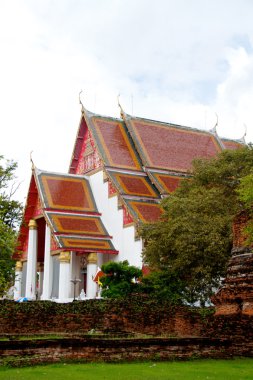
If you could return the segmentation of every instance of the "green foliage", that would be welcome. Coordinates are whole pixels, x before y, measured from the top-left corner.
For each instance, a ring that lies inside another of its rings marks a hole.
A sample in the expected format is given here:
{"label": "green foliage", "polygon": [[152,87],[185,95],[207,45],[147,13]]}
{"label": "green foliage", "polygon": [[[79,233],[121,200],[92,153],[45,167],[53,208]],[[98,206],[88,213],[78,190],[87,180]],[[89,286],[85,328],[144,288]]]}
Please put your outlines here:
{"label": "green foliage", "polygon": [[252,244],[253,240],[253,208],[252,210],[253,202],[253,173],[251,172],[250,174],[246,176],[241,179],[240,184],[237,190],[239,198],[243,202],[248,213],[249,219],[249,220],[246,227],[244,232],[245,232],[248,237],[247,242],[248,244]]}
{"label": "green foliage", "polygon": [[142,227],[141,235],[145,240],[144,260],[153,269],[176,274],[185,287],[183,295],[185,301],[192,303],[199,301],[203,304],[210,298],[214,288],[219,285],[221,276],[225,275],[225,270],[232,246],[232,221],[236,214],[243,206],[238,197],[237,191],[241,178],[249,173],[253,165],[253,151],[252,146],[233,151],[224,151],[219,155],[211,160],[201,159],[194,161],[191,179],[183,181],[180,187],[170,196],[161,203],[164,210],[163,219],[157,223],[147,224]]}
{"label": "green foliage", "polygon": [[210,160],[206,159],[199,159],[194,161],[193,166],[193,181],[196,185],[207,186],[220,186],[226,194],[230,195],[231,190],[234,196],[241,179],[246,176],[251,172],[253,160],[253,149],[252,145],[249,145],[236,150],[226,150]]}
{"label": "green foliage", "polygon": [[[0,165],[0,296],[3,296],[10,286],[13,281],[14,271],[14,262],[11,258],[14,250],[16,238],[16,233],[15,228],[20,224],[22,212],[22,207],[20,203],[11,199],[15,192],[13,182],[15,178],[14,174],[17,166],[17,164],[11,161],[7,161],[5,165]],[[0,161],[4,159],[0,156]]]}
{"label": "green foliage", "polygon": [[109,262],[103,265],[101,269],[105,274],[105,276],[101,277],[102,289],[102,296],[109,298],[121,298],[126,297],[130,295],[139,291],[139,286],[137,280],[141,278],[142,272],[139,268],[129,265],[128,261],[124,261],[122,262]]}
{"label": "green foliage", "polygon": [[161,301],[161,302],[166,301],[172,304],[178,304],[182,303],[182,299],[184,298],[184,294],[185,284],[179,277],[176,272],[168,271],[163,271],[153,272],[147,276],[142,278],[141,285],[140,283],[141,289],[141,294],[148,294],[149,298]]}
{"label": "green foliage", "polygon": [[0,296],[4,295],[11,285],[13,280],[14,272],[14,263],[11,258],[12,256],[15,243],[15,238],[16,238],[15,234],[11,228],[7,226],[0,220]]}
{"label": "green foliage", "polygon": [[250,174],[242,178],[241,177],[240,184],[237,191],[242,202],[244,202],[245,206],[249,208],[250,210],[252,209],[253,199],[253,175],[251,172]]}

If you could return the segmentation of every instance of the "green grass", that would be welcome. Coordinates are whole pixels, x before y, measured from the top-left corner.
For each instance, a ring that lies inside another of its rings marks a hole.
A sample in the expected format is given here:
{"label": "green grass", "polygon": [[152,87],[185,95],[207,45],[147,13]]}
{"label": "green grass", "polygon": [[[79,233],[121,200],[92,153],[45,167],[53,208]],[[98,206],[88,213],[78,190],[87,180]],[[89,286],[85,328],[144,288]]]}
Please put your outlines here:
{"label": "green grass", "polygon": [[136,363],[114,364],[102,363],[80,364],[59,364],[20,368],[12,368],[4,367],[0,368],[0,380],[61,380],[119,380],[215,380],[253,380],[253,359],[236,359],[234,360],[201,360],[182,362],[152,362]]}

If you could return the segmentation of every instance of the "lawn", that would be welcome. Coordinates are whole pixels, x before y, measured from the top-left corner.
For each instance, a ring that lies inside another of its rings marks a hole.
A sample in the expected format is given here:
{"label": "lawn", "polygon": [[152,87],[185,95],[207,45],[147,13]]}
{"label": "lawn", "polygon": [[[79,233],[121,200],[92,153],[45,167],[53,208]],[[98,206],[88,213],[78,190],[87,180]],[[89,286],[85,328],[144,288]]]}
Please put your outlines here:
{"label": "lawn", "polygon": [[100,363],[84,364],[59,364],[20,368],[10,368],[4,367],[0,368],[0,380],[38,380],[42,379],[47,380],[69,380],[67,379],[76,380],[136,380],[199,380],[253,380],[253,359],[236,359],[234,360],[201,360],[182,362],[154,362],[115,364]]}

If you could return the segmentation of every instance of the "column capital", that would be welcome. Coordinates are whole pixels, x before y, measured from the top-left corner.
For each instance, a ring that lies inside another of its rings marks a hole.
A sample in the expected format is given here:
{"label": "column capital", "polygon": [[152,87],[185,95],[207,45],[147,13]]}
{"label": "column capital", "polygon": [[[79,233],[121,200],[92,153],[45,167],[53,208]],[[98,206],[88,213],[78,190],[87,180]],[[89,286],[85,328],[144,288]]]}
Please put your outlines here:
{"label": "column capital", "polygon": [[30,230],[38,229],[37,228],[37,224],[35,220],[34,219],[30,219],[28,226]]}
{"label": "column capital", "polygon": [[91,253],[89,253],[87,259],[88,264],[97,264],[97,253],[93,252]]}
{"label": "column capital", "polygon": [[69,263],[70,261],[70,252],[68,251],[62,251],[59,256],[59,261],[63,263],[66,262],[64,263]]}
{"label": "column capital", "polygon": [[17,261],[15,267],[15,271],[20,272],[22,271],[22,268],[23,266],[21,261]]}

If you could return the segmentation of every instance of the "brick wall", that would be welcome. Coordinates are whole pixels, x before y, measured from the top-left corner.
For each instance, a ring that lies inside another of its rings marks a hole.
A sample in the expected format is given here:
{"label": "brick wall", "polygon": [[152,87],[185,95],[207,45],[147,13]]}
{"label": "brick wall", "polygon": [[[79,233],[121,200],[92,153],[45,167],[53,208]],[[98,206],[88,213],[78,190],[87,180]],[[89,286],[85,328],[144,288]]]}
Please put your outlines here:
{"label": "brick wall", "polygon": [[[130,339],[99,339],[93,338],[87,339],[83,338],[69,339],[63,339],[40,340],[12,341],[0,341],[0,364],[9,364],[18,366],[23,365],[73,360],[89,362],[99,361],[112,362],[118,361],[155,360],[166,360],[200,358],[228,358],[234,355],[233,348],[229,340],[223,340],[212,338],[174,338]],[[236,356],[240,356],[237,350]]]}
{"label": "brick wall", "polygon": [[9,301],[0,301],[0,334],[7,333],[23,333],[64,332],[68,333],[73,332],[86,333],[93,329],[104,333],[116,331],[157,335],[163,334],[177,336],[199,335],[202,328],[202,322],[200,314],[194,309],[182,307],[174,307],[167,304],[153,301],[143,301],[139,298],[124,300],[88,300],[84,302],[75,302],[67,304],[59,304],[52,302],[44,301],[21,303],[17,303]]}
{"label": "brick wall", "polygon": [[[16,341],[0,341],[0,362],[4,363],[5,358],[13,355],[15,363],[36,363],[48,361],[71,360],[75,359],[88,361],[103,360],[111,361],[124,360],[138,360],[149,359],[156,360],[183,359],[195,357],[221,357],[246,356],[253,357],[253,316],[240,314],[215,316],[210,309],[206,309],[204,313],[197,308],[177,307],[163,303],[135,298],[123,301],[115,300],[92,300],[67,304],[59,304],[46,301],[30,302],[21,304],[9,301],[0,301],[0,336],[10,337]],[[69,334],[68,338],[28,341],[16,340],[18,335],[35,334],[39,333],[54,334]],[[141,334],[151,335],[148,339],[137,339]],[[133,335],[130,340],[123,337],[128,333]],[[112,334],[117,339],[111,339]]]}

